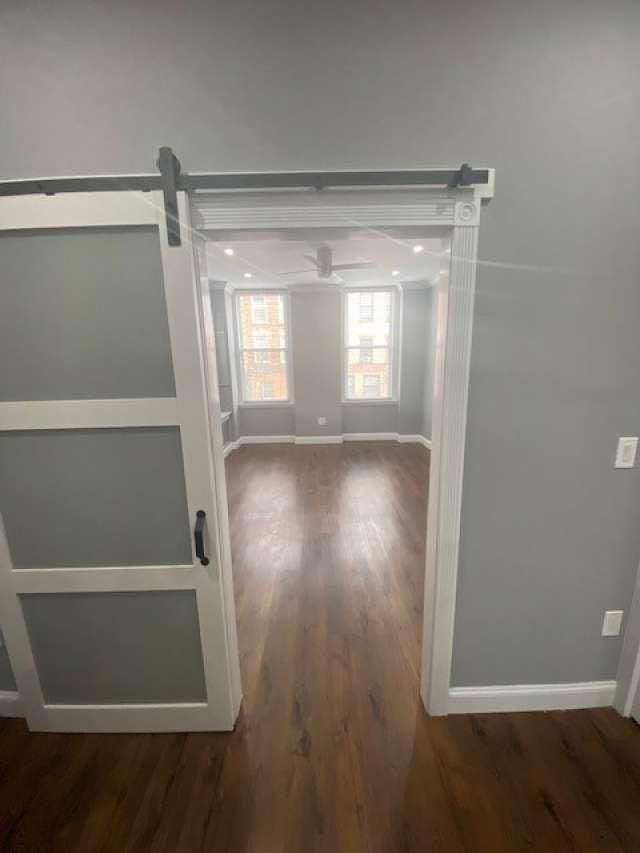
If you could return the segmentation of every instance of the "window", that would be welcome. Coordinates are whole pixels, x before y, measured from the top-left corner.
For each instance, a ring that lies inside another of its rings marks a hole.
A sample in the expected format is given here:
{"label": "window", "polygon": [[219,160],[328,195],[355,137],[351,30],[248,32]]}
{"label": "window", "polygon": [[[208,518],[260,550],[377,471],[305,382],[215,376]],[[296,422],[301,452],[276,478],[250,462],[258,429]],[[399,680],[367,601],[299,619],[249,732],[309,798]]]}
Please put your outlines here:
{"label": "window", "polygon": [[363,363],[365,362],[369,363],[373,361],[373,336],[360,336],[360,347],[361,359]]}
{"label": "window", "polygon": [[238,333],[238,357],[242,402],[288,402],[290,397],[289,384],[289,350],[286,302],[287,295],[279,292],[237,292],[236,297],[236,314]]}
{"label": "window", "polygon": [[360,322],[369,322],[373,320],[373,294],[371,293],[361,292],[359,299],[359,316]]}
{"label": "window", "polygon": [[255,331],[253,334],[253,347],[256,349],[269,349],[269,334],[265,331]]}
{"label": "window", "polygon": [[267,323],[267,319],[265,297],[258,295],[252,296],[251,307],[252,322],[255,324]]}
{"label": "window", "polygon": [[363,377],[363,388],[365,396],[376,398],[380,396],[381,388],[381,377],[378,375],[365,375]]}
{"label": "window", "polygon": [[346,400],[388,400],[393,398],[393,310],[394,290],[370,290],[347,291],[345,295],[345,369],[344,396]]}

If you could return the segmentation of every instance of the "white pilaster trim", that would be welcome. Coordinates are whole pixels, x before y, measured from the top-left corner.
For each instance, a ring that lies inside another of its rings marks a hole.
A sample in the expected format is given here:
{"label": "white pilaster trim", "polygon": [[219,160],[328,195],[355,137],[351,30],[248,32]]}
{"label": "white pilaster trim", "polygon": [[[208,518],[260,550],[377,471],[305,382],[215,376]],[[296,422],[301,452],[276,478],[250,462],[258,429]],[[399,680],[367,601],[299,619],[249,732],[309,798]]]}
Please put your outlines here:
{"label": "white pilaster trim", "polygon": [[460,542],[461,513],[468,396],[480,209],[479,201],[461,200],[455,204],[455,221],[451,241],[451,259],[449,269],[442,271],[436,289],[436,322],[437,326],[434,380],[432,451],[431,456],[427,534],[422,653],[421,696],[428,712],[433,715],[447,714],[449,709],[449,693],[453,654],[455,611]]}
{"label": "white pilaster trim", "polygon": [[495,174],[492,170],[489,186],[479,190],[475,188],[400,190],[332,190],[326,193],[196,193],[192,199],[195,225],[204,231],[251,228],[307,228],[336,226],[384,228],[407,225],[446,228],[451,236],[451,257],[449,266],[442,270],[435,288],[437,322],[432,449],[430,474],[421,677],[421,696],[428,712],[434,715],[447,713],[452,665],[459,548],[470,358],[477,259],[478,236],[482,207],[494,194]]}
{"label": "white pilaster trim", "polygon": [[620,655],[617,674],[617,690],[614,704],[616,708],[622,715],[627,717],[631,715],[636,696],[640,688],[640,568],[636,576],[636,584],[626,620],[623,643]]}

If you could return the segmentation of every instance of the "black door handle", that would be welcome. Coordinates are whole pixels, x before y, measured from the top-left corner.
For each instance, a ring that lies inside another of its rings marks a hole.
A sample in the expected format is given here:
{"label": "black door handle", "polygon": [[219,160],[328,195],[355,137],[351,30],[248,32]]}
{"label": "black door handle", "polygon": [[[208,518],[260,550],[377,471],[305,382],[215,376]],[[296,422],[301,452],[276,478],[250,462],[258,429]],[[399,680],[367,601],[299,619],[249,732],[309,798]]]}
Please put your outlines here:
{"label": "black door handle", "polygon": [[196,514],[196,522],[194,530],[195,546],[196,555],[203,566],[207,566],[210,562],[205,554],[203,532],[206,519],[206,514],[204,510],[198,510]]}

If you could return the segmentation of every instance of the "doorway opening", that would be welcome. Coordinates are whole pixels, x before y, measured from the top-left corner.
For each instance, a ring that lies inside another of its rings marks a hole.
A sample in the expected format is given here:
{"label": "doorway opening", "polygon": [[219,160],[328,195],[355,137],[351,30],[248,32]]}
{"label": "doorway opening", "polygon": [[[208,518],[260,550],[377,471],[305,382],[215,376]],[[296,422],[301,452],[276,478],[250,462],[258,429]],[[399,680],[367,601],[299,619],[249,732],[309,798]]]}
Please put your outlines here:
{"label": "doorway opening", "polygon": [[[482,202],[493,198],[493,172],[489,170],[488,185],[411,189],[338,189],[322,192],[296,191],[274,192],[195,192],[191,197],[191,219],[198,248],[199,278],[208,292],[207,245],[218,237],[230,242],[235,234],[251,231],[253,237],[310,229],[340,229],[385,237],[399,230],[410,239],[439,238],[441,264],[435,289],[432,442],[429,469],[429,509],[427,523],[423,621],[420,673],[420,696],[428,713],[438,715],[457,709],[459,702],[450,682],[452,664],[466,421],[478,237]],[[220,540],[226,545],[230,560],[222,565],[222,577],[227,579],[227,626],[235,624],[231,586],[231,564],[226,489],[215,486],[224,506],[218,514]],[[285,267],[281,272],[304,270],[331,276],[332,250],[329,238],[336,235],[326,234],[324,243],[306,252],[305,267]],[[296,434],[290,431],[290,401],[281,400],[278,441],[284,436],[295,444]],[[220,436],[212,448],[217,470],[224,480],[224,455],[222,429],[218,421],[212,429]],[[317,375],[306,387],[312,400],[323,391],[323,379]],[[367,403],[382,421],[388,400]],[[253,284],[254,270],[243,269],[242,279]],[[293,371],[292,386],[297,403],[300,392]],[[347,258],[338,263],[367,262],[369,258]],[[370,350],[369,341],[357,342],[357,348]],[[326,440],[344,441],[344,431],[337,439],[331,433]],[[422,255],[424,251],[411,247],[412,256]],[[360,437],[367,437],[358,427],[350,427]],[[310,432],[299,430],[301,444]],[[310,440],[317,441],[317,427],[327,425],[317,424]],[[449,240],[450,248],[443,248],[442,237]],[[233,306],[233,292],[224,295]],[[370,269],[355,273],[369,276]],[[259,412],[260,400],[253,404]],[[275,280],[282,290],[280,276]],[[219,286],[225,288],[224,275]],[[388,437],[397,440],[397,432]]]}
{"label": "doorway opening", "polygon": [[350,226],[206,230],[200,270],[210,302],[215,346],[229,513],[238,638],[246,712],[256,716],[274,690],[280,694],[274,714],[300,701],[309,713],[327,701],[344,711],[341,695],[386,715],[388,726],[405,726],[405,710],[397,714],[399,704],[417,711],[421,668],[426,535],[439,295],[448,280],[451,252],[451,229],[431,226]]}

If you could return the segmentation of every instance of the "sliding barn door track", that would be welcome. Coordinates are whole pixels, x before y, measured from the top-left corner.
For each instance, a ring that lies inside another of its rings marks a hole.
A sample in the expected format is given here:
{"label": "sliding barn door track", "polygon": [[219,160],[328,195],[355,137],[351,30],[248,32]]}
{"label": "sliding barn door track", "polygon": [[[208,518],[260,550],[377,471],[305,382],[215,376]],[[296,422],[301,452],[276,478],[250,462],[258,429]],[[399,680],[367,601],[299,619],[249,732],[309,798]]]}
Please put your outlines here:
{"label": "sliding barn door track", "polygon": [[177,246],[181,245],[181,231],[177,203],[177,191],[277,190],[306,189],[318,191],[329,189],[374,188],[405,188],[438,187],[453,189],[461,187],[488,186],[491,181],[491,169],[474,169],[465,163],[457,169],[310,172],[252,173],[182,173],[180,162],[170,147],[160,147],[157,163],[159,174],[49,178],[0,181],[0,197],[21,195],[123,191],[163,191],[169,245]]}

